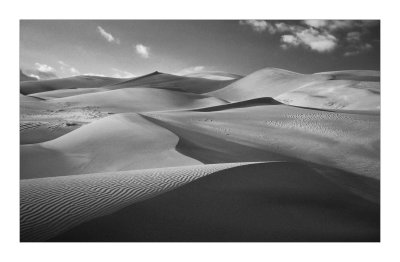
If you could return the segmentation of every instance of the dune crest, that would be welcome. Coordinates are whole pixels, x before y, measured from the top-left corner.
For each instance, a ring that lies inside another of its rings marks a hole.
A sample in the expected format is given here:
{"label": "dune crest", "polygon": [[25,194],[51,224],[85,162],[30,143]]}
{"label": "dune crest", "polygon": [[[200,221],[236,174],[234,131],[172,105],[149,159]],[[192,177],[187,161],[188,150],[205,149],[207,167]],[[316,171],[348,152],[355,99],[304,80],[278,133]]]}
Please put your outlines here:
{"label": "dune crest", "polygon": [[133,203],[147,199],[181,186],[194,180],[221,170],[250,163],[230,163],[225,164],[179,167],[107,173],[98,173],[52,178],[45,178],[21,180],[21,241],[43,241],[55,236],[60,233],[95,217],[107,215]]}

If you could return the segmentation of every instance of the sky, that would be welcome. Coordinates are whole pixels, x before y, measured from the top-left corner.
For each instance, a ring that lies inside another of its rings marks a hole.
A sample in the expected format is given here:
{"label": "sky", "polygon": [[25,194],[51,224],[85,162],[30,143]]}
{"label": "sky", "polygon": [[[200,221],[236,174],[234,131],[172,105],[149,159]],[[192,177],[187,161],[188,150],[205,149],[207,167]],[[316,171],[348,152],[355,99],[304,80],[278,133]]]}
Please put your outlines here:
{"label": "sky", "polygon": [[181,75],[205,71],[222,71],[241,75],[245,75],[266,67],[274,67],[302,73],[312,73],[328,71],[357,69],[380,70],[380,22],[376,20],[20,20],[20,69],[28,75],[43,79],[68,77],[82,74],[116,77],[135,77],[156,71]]}

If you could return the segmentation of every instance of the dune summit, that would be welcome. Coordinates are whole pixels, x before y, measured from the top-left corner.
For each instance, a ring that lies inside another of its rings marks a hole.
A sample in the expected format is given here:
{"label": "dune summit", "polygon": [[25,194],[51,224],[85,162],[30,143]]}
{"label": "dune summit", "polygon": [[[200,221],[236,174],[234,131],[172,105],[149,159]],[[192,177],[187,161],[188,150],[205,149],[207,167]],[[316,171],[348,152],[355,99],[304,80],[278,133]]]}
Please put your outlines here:
{"label": "dune summit", "polygon": [[218,71],[194,72],[179,76],[156,71],[139,77],[121,78],[82,76],[45,80],[33,80],[21,71],[20,94],[20,238],[21,242],[63,241],[120,242],[245,241],[301,241],[380,241],[380,71],[351,70],[303,74],[275,68],[265,68],[244,76]]}

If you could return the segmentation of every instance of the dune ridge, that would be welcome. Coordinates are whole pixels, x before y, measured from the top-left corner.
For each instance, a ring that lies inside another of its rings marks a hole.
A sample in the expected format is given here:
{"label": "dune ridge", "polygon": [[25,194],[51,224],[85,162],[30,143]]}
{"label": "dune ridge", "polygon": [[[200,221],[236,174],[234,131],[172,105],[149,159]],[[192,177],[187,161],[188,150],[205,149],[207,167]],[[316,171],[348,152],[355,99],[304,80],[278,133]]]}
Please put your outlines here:
{"label": "dune ridge", "polygon": [[21,241],[44,241],[83,222],[99,216],[104,216],[133,203],[143,200],[176,188],[199,178],[221,170],[251,163],[225,163],[227,164],[206,165],[130,171],[106,173],[98,173],[50,178],[44,178],[21,180],[20,184],[21,192]]}
{"label": "dune ridge", "polygon": [[[243,165],[220,170],[167,192],[145,200],[133,203],[126,207],[108,215],[95,218],[54,237],[50,241],[177,241],[230,241],[339,241],[379,241],[379,204],[353,192],[349,187],[343,188],[339,184],[349,183],[348,177],[354,176],[340,171],[333,171],[336,175],[336,184],[316,171],[313,167],[297,163],[277,162]],[[379,182],[374,179],[358,177],[356,184],[360,192],[368,191],[359,180],[375,185],[372,193],[379,192]]]}
{"label": "dune ridge", "polygon": [[380,74],[378,71],[366,70],[353,70],[329,72],[325,72],[313,74],[301,74],[285,70],[274,68],[264,68],[248,75],[219,90],[207,93],[208,95],[217,97],[232,102],[237,102],[264,97],[271,97],[283,103],[291,105],[322,109],[374,110],[379,111],[380,107]]}

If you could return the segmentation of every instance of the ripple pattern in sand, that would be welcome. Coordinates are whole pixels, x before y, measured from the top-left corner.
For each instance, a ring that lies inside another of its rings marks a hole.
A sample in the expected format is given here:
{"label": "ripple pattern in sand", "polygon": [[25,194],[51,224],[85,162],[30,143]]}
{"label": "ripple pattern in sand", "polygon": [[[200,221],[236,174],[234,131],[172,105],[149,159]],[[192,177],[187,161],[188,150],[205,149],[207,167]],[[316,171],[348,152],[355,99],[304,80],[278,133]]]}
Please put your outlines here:
{"label": "ripple pattern in sand", "polygon": [[225,169],[243,165],[251,163],[229,163],[227,164],[218,164],[141,170],[66,176],[21,180],[21,197],[20,201],[21,209],[20,217],[21,241],[44,241],[60,233],[91,219],[112,213],[133,203],[147,199],[176,188],[206,175]]}

